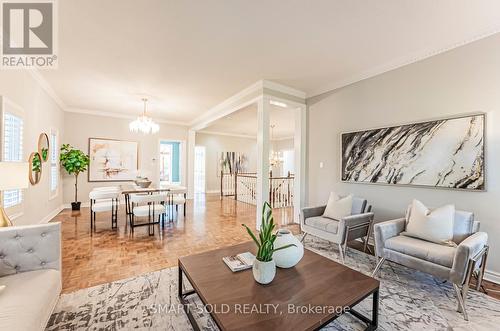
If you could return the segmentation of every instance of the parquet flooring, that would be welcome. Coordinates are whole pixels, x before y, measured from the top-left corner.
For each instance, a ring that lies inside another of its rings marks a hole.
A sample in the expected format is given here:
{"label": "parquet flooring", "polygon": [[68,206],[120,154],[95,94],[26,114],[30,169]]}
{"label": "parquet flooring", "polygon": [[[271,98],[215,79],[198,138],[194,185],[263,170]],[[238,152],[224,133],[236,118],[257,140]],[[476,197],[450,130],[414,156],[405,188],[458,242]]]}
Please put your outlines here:
{"label": "parquet flooring", "polygon": [[[244,223],[255,229],[255,207],[227,198],[220,200],[219,195],[206,195],[188,201],[186,217],[183,217],[181,207],[177,219],[170,223],[160,232],[158,226],[155,226],[155,236],[149,236],[147,227],[135,228],[132,236],[125,220],[125,209],[123,205],[120,206],[118,218],[118,229],[111,230],[111,213],[97,213],[96,232],[91,233],[89,208],[84,208],[79,212],[64,210],[52,220],[62,222],[62,248],[63,292],[69,292],[177,265],[177,261],[179,257],[248,241],[250,238],[241,224]],[[292,211],[281,212],[277,210],[274,213],[275,221],[279,224],[289,222]],[[298,225],[290,225],[289,229],[298,233],[299,229]]]}
{"label": "parquet flooring", "polygon": [[[110,213],[99,213],[97,217],[97,230],[91,234],[89,208],[84,208],[79,212],[75,213],[65,209],[51,221],[60,221],[62,225],[62,244],[63,292],[69,292],[177,265],[178,257],[232,245],[250,240],[241,224],[244,223],[255,228],[255,207],[227,198],[220,200],[218,195],[204,195],[188,201],[186,217],[184,219],[181,209],[177,220],[168,224],[160,235],[156,226],[154,236],[148,236],[147,227],[136,228],[132,236],[125,221],[124,205],[120,206],[118,220],[118,229],[112,231]],[[286,225],[291,217],[291,209],[284,212],[275,209],[274,216],[277,223],[289,228],[295,233],[299,232],[299,225]],[[490,296],[500,299],[500,285],[485,281],[484,284]],[[357,249],[363,249],[360,243],[353,241],[348,246]]]}

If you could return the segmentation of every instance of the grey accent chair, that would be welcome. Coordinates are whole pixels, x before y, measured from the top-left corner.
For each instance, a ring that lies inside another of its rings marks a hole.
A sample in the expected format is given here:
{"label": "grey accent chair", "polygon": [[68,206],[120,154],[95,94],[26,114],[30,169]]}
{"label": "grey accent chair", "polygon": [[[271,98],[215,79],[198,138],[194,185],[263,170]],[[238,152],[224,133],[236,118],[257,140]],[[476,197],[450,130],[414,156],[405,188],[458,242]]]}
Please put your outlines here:
{"label": "grey accent chair", "polygon": [[374,224],[374,232],[376,255],[378,262],[371,276],[376,276],[385,260],[391,261],[432,275],[451,282],[454,288],[458,303],[457,311],[462,313],[465,320],[468,320],[465,303],[471,275],[476,272],[478,276],[476,290],[480,289],[485,268],[488,249],[487,243],[488,237],[485,232],[478,232],[480,223],[474,220],[474,213],[456,210],[454,221],[454,231],[453,242],[458,245],[454,247],[442,245],[412,237],[401,235],[405,230],[408,218],[402,218]]}
{"label": "grey accent chair", "polygon": [[303,241],[308,234],[327,240],[338,245],[341,261],[344,263],[347,250],[347,242],[361,237],[364,241],[364,250],[366,251],[368,239],[371,232],[374,213],[371,212],[371,206],[367,206],[367,200],[359,197],[353,197],[353,202],[351,211],[351,215],[338,220],[327,218],[322,216],[326,208],[326,205],[315,207],[302,208],[300,216],[301,222],[300,221],[301,230],[304,234],[301,241]]}
{"label": "grey accent chair", "polygon": [[0,295],[0,330],[45,330],[47,323],[58,300],[62,286],[61,259],[61,236],[60,223],[51,223],[33,225],[5,227],[0,228],[0,285],[6,286]]}

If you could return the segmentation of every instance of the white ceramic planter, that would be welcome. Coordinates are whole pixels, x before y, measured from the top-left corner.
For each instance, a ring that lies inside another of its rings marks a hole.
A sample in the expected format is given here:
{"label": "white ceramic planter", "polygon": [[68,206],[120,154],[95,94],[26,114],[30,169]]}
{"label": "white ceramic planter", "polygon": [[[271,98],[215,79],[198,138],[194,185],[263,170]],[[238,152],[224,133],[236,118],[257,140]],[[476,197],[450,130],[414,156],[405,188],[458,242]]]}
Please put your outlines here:
{"label": "white ceramic planter", "polygon": [[274,260],[267,262],[263,262],[256,260],[255,260],[252,268],[253,274],[255,281],[261,284],[268,284],[274,279],[276,272],[276,265],[274,261]]}
{"label": "white ceramic planter", "polygon": [[291,247],[274,252],[273,257],[277,267],[284,268],[289,268],[295,266],[302,258],[304,254],[304,248],[301,242],[288,230],[284,229],[280,229],[277,233],[277,237],[274,243],[274,247],[277,248],[287,245],[292,244],[296,245]]}

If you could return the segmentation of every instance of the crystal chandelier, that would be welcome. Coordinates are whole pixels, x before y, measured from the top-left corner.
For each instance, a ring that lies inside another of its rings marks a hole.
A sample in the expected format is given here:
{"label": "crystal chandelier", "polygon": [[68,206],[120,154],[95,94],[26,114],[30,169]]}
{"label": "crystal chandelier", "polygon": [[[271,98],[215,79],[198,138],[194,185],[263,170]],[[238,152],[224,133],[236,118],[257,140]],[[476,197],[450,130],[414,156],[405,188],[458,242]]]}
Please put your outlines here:
{"label": "crystal chandelier", "polygon": [[144,104],[143,114],[129,124],[129,128],[131,132],[135,132],[137,133],[139,132],[144,134],[157,133],[159,130],[159,125],[154,122],[152,118],[146,116],[146,108],[147,98],[143,98],[142,100]]}
{"label": "crystal chandelier", "polygon": [[[275,167],[280,166],[283,162],[283,158],[280,152],[276,152],[272,150],[271,149],[269,159],[269,163],[271,167]],[[273,132],[275,125],[271,125],[271,142],[273,139]]]}

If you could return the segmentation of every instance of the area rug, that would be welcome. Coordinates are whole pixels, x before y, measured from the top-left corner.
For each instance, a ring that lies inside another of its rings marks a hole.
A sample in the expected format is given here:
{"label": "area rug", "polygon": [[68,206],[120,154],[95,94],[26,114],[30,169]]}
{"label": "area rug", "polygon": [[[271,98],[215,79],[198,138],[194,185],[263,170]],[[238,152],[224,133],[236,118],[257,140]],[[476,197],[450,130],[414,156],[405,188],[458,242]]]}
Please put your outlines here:
{"label": "area rug", "polygon": [[[190,330],[191,326],[179,303],[177,296],[178,268],[169,268],[139,276],[93,287],[62,295],[47,326],[47,330]],[[500,301],[473,290],[469,291],[468,304],[469,321],[464,321],[461,314],[456,312],[457,303],[451,285],[429,275],[388,262],[384,264],[378,277],[381,283],[379,317],[379,330],[498,330],[500,326]],[[350,249],[347,254],[346,262],[348,266],[365,274],[370,274],[375,264],[375,257]],[[338,250],[331,243],[309,236],[305,242],[305,247],[338,262]],[[325,327],[324,330],[363,330],[365,325],[349,314],[345,314]],[[218,330],[210,315],[200,309],[194,311],[201,330]],[[371,299],[367,298],[355,308],[367,316],[371,316]],[[200,304],[199,299],[193,296],[193,304]]]}

